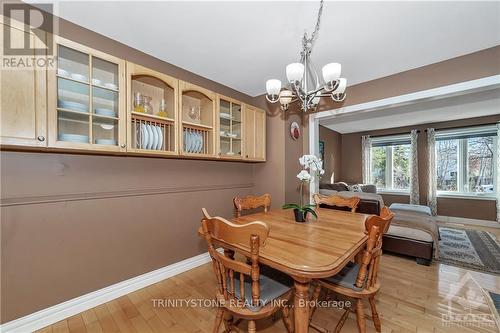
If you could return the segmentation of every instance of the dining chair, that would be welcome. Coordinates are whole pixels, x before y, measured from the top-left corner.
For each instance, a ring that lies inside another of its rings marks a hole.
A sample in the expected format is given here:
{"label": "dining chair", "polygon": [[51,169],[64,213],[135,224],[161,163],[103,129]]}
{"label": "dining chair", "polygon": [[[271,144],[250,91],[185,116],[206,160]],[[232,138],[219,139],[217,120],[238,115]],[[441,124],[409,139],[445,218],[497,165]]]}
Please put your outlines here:
{"label": "dining chair", "polygon": [[317,193],[312,196],[318,208],[322,204],[330,206],[339,207],[339,208],[346,207],[351,209],[351,212],[356,212],[356,210],[360,201],[360,197],[354,197],[348,198],[342,197],[338,195],[329,195],[329,196]]}
{"label": "dining chair", "polygon": [[[395,215],[395,213],[390,210],[389,207],[385,206],[381,208],[380,214],[379,216],[383,219],[387,221],[392,221]],[[385,233],[388,231],[390,224],[390,222],[385,224],[385,230],[383,230],[383,233]]]}
{"label": "dining chair", "polygon": [[254,196],[250,195],[245,197],[234,197],[233,201],[235,208],[235,217],[240,217],[243,210],[247,210],[254,209],[262,207],[264,208],[264,212],[266,212],[270,209],[271,203],[271,195],[267,193],[260,196]]}
{"label": "dining chair", "polygon": [[[366,325],[362,300],[368,299],[372,314],[372,319],[377,332],[381,332],[381,323],[376,309],[375,296],[380,289],[380,285],[377,280],[381,254],[382,254],[382,244],[383,234],[388,228],[395,214],[388,209],[384,213],[384,217],[373,215],[368,218],[364,224],[369,236],[365,249],[361,253],[360,260],[356,262],[350,262],[337,274],[328,278],[317,280],[315,289],[313,293],[313,304],[316,304],[322,288],[326,289],[328,293],[333,292],[341,296],[354,299],[354,311],[356,314],[358,329],[360,333],[366,332]],[[335,328],[334,332],[339,332],[345,323],[352,308],[352,307],[346,308],[338,323]],[[311,310],[310,321],[310,326],[322,333],[326,333],[330,331],[312,322],[312,317],[316,309],[314,306]]]}
{"label": "dining chair", "polygon": [[[217,284],[216,297],[219,306],[216,317],[213,332],[217,333],[223,320],[226,332],[231,332],[240,320],[248,320],[248,332],[252,333],[256,332],[255,320],[271,316],[279,310],[283,311],[283,321],[288,333],[293,332],[288,304],[293,294],[291,288],[260,273],[259,264],[259,249],[264,246],[269,233],[269,227],[265,223],[257,221],[244,224],[234,224],[220,217],[202,218],[202,233],[207,243],[212,262]],[[248,243],[251,263],[235,260],[234,255],[228,252],[224,255],[218,252],[214,244],[215,240],[228,245],[236,243]]]}

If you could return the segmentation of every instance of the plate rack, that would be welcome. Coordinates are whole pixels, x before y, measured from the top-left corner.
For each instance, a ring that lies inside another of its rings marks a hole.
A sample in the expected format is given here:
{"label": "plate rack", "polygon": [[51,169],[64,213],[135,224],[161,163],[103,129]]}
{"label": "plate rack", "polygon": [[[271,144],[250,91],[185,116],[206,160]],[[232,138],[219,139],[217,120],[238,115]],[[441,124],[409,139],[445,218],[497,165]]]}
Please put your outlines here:
{"label": "plate rack", "polygon": [[183,144],[182,148],[184,154],[201,155],[209,155],[213,154],[213,149],[212,145],[213,139],[213,131],[212,127],[195,124],[191,124],[183,121],[182,130],[182,136]]}
{"label": "plate rack", "polygon": [[174,120],[165,118],[138,115],[134,113],[131,118],[132,125],[131,128],[132,129],[131,133],[132,147],[139,150],[156,151],[162,151],[175,152],[175,131]]}

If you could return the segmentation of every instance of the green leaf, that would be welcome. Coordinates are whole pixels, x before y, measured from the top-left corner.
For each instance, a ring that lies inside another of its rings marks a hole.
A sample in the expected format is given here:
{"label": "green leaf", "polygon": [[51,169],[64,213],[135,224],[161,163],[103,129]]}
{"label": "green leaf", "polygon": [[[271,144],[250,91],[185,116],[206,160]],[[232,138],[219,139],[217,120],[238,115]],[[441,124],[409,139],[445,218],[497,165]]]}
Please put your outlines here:
{"label": "green leaf", "polygon": [[305,208],[307,207],[308,208],[316,208],[316,205],[312,204],[306,204],[308,205],[304,205],[304,209]]}
{"label": "green leaf", "polygon": [[302,210],[300,206],[296,204],[286,204],[282,206],[282,209],[297,209]]}
{"label": "green leaf", "polygon": [[305,209],[304,207],[304,212],[308,212],[312,214],[317,220],[318,217],[316,212],[314,212],[316,211],[308,207],[306,207]]}

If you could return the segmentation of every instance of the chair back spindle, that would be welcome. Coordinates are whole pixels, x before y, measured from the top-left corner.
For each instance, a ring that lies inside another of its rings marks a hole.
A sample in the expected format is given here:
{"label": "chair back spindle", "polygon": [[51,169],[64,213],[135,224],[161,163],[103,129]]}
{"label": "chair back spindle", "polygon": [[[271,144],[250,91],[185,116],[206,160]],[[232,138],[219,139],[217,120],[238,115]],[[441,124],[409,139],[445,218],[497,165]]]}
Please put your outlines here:
{"label": "chair back spindle", "polygon": [[365,227],[369,235],[369,238],[365,249],[361,258],[360,269],[356,281],[356,286],[361,288],[364,284],[366,288],[371,288],[376,284],[380,259],[382,252],[382,245],[383,235],[388,229],[395,214],[386,207],[383,208],[386,208],[381,211],[381,216],[372,215],[365,221]]}
{"label": "chair back spindle", "polygon": [[[242,225],[232,223],[220,217],[214,217],[212,218],[203,218],[202,223],[203,235],[208,245],[208,249],[211,257],[219,294],[223,295],[225,300],[233,299],[243,301],[245,300],[245,288],[244,288],[245,276],[251,280],[252,303],[257,307],[260,297],[260,288],[259,251],[260,247],[264,245],[269,233],[269,228],[264,222],[253,222]],[[234,243],[249,244],[251,265],[234,259],[234,252],[230,251],[225,251],[226,255],[219,253],[215,248],[213,241],[214,239],[230,245]],[[239,285],[239,295],[236,295],[236,285]]]}

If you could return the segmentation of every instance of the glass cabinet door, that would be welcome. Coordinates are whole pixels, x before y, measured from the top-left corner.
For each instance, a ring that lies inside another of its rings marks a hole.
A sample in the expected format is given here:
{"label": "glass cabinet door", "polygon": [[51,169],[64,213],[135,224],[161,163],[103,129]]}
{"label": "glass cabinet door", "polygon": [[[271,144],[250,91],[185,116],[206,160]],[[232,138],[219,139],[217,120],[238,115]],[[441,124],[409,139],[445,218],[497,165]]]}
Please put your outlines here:
{"label": "glass cabinet door", "polygon": [[50,84],[49,89],[55,85],[55,106],[56,112],[55,127],[52,131],[56,146],[72,148],[90,148],[99,150],[118,150],[125,145],[119,143],[120,135],[121,102],[120,91],[125,87],[120,87],[120,68],[119,61],[115,62],[108,60],[108,56],[82,46],[74,45],[74,43],[59,43],[57,47],[58,58],[55,84]]}
{"label": "glass cabinet door", "polygon": [[92,89],[92,143],[97,144],[118,146],[118,122],[119,118],[118,73],[118,65],[101,59],[96,57],[92,57],[92,81],[91,79]]}
{"label": "glass cabinet door", "polygon": [[57,136],[59,141],[65,141],[83,143],[90,143],[90,94],[89,75],[90,71],[89,67],[90,59],[89,55],[66,47],[58,44],[57,94]]}
{"label": "glass cabinet door", "polygon": [[242,105],[231,101],[225,100],[221,98],[219,108],[219,155],[227,157],[242,157]]}

